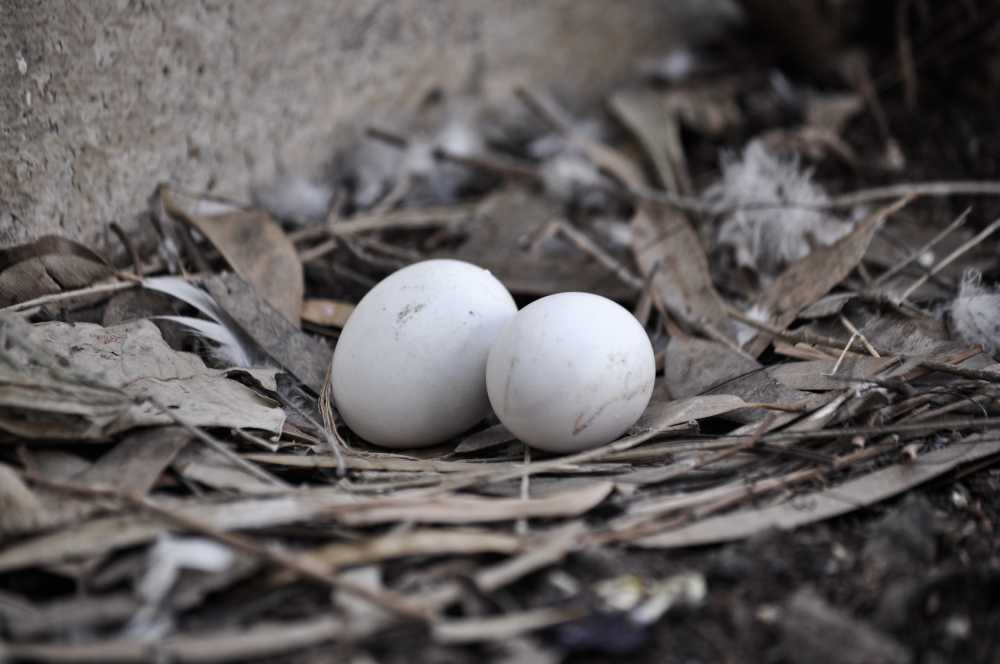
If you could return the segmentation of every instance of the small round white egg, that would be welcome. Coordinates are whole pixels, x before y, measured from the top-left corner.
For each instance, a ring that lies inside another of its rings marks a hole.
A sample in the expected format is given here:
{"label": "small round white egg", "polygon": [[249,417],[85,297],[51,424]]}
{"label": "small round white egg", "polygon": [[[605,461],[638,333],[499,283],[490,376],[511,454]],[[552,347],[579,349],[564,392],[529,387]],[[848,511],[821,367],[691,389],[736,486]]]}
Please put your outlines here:
{"label": "small round white egg", "polygon": [[490,352],[487,364],[487,387],[490,401],[498,418],[512,433],[529,446],[557,453],[580,451],[614,441],[637,421],[651,399],[655,376],[655,357],[647,333],[631,313],[606,297],[585,293],[561,293],[539,299],[522,309],[501,332]]}
{"label": "small round white egg", "polygon": [[335,404],[348,427],[368,442],[390,448],[420,447],[440,443],[474,425],[490,412],[485,383],[485,368],[489,350],[498,334],[516,313],[516,304],[508,291],[489,271],[458,260],[430,260],[408,266],[388,276],[363,297],[342,330],[333,355],[331,377]]}

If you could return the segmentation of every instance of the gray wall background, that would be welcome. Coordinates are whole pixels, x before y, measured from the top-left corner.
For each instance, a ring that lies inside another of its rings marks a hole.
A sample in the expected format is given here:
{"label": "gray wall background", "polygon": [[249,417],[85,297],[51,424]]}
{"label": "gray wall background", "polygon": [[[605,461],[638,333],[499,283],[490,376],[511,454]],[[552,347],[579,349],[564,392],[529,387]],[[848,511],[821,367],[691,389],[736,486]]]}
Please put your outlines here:
{"label": "gray wall background", "polygon": [[483,68],[487,94],[504,95],[515,80],[544,85],[571,103],[584,103],[624,79],[633,78],[638,60],[665,52],[674,44],[713,28],[703,18],[706,3],[695,0],[545,0],[0,0],[0,247],[56,232],[103,249],[112,246],[106,225],[114,220],[132,230],[157,182],[166,181],[245,199],[250,183],[270,180],[281,164],[306,172],[327,159],[339,134],[372,118],[391,122],[431,85],[457,90],[478,61]]}

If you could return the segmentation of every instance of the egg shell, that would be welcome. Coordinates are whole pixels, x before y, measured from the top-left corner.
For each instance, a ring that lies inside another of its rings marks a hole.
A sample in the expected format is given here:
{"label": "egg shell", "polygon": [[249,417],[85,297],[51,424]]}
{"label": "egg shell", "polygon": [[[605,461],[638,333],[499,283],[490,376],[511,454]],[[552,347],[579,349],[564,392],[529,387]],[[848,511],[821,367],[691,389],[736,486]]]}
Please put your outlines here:
{"label": "egg shell", "polygon": [[615,440],[637,421],[651,399],[655,376],[655,357],[647,333],[631,313],[606,297],[585,293],[561,293],[539,299],[522,309],[499,335],[489,355],[487,366],[487,389],[492,406],[500,421],[523,442],[538,449],[560,453],[584,450]]}
{"label": "egg shell", "polygon": [[331,380],[336,408],[349,428],[370,443],[389,448],[419,447],[440,443],[474,425],[490,412],[485,383],[485,367],[489,349],[500,331],[516,312],[516,304],[508,291],[489,271],[465,262],[453,260],[430,260],[408,266],[388,276],[363,296],[341,332],[332,360]]}

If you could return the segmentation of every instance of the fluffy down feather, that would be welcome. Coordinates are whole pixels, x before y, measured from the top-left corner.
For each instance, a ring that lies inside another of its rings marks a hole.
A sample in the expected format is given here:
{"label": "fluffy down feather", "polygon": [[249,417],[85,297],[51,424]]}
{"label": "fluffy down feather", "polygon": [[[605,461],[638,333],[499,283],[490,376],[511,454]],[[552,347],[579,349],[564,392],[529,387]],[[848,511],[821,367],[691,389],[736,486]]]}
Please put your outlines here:
{"label": "fluffy down feather", "polygon": [[797,158],[783,159],[768,151],[762,143],[755,141],[747,145],[740,160],[729,155],[722,159],[722,179],[706,190],[704,197],[707,204],[723,217],[719,232],[719,244],[734,249],[738,263],[764,276],[774,276],[789,264],[807,256],[815,247],[830,245],[850,231],[853,225],[815,208],[829,202],[824,190],[812,181],[811,172],[801,169]]}

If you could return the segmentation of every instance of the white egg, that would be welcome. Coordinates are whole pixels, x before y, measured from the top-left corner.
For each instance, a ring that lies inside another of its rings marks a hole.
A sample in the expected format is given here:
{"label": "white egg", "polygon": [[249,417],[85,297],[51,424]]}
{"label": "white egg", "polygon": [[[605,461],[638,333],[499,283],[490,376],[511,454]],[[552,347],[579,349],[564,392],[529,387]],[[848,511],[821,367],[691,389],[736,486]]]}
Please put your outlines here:
{"label": "white egg", "polygon": [[362,298],[343,329],[333,355],[331,377],[335,403],[346,425],[370,443],[391,448],[419,447],[439,443],[467,429],[486,416],[490,410],[485,383],[485,368],[488,352],[498,333],[517,311],[511,294],[488,270],[457,260],[429,260],[403,268],[384,279]]}
{"label": "white egg", "polygon": [[522,309],[499,335],[489,355],[487,366],[487,388],[491,404],[500,421],[523,442],[538,449],[561,453],[585,450],[615,440],[637,421],[651,399],[655,375],[654,353],[647,334],[631,313],[607,298],[587,293],[561,293],[539,299]]}

